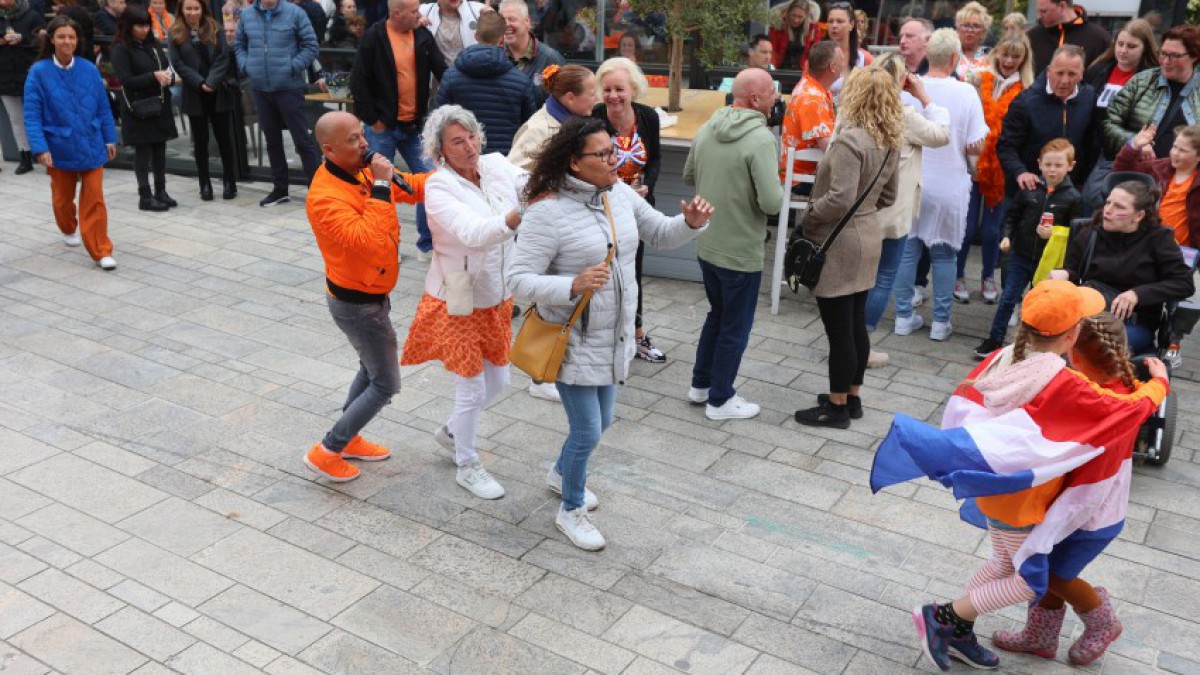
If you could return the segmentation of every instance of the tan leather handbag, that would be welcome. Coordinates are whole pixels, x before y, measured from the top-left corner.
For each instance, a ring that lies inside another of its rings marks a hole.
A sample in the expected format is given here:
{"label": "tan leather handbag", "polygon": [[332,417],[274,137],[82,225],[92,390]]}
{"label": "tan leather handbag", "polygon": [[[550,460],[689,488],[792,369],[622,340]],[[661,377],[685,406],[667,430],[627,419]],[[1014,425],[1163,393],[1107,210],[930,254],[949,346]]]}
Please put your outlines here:
{"label": "tan leather handbag", "polygon": [[[567,347],[572,326],[580,317],[590,301],[594,291],[588,290],[577,303],[567,322],[563,324],[545,321],[537,311],[536,304],[532,304],[525,312],[524,320],[510,352],[510,362],[527,374],[538,384],[555,382]],[[607,194],[603,194],[602,199],[612,235],[612,245],[605,260],[605,265],[611,265],[616,249],[616,234]]]}

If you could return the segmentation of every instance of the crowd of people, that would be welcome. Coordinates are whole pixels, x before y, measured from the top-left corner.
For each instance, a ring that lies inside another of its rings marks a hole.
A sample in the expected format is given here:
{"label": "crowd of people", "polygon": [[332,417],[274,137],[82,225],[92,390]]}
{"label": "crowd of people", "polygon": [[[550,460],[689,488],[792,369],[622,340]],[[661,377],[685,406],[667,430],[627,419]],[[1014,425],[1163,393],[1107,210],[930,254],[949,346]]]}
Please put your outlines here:
{"label": "crowd of people", "polygon": [[[811,287],[829,345],[828,390],[793,415],[798,424],[845,429],[866,414],[861,390],[867,369],[888,363],[870,343],[894,296],[894,332],[905,337],[923,328],[922,303],[932,304],[931,340],[951,338],[953,307],[974,297],[965,269],[976,238],[983,260],[978,297],[997,306],[989,334],[973,352],[983,362],[956,394],[981,410],[948,409],[944,425],[1001,424],[1051,391],[1080,400],[1076,417],[1130,421],[1145,417],[1168,392],[1166,367],[1151,359],[1152,382],[1141,386],[1129,374],[1129,355],[1152,351],[1164,304],[1194,294],[1193,271],[1180,248],[1200,243],[1199,27],[1175,25],[1158,38],[1146,20],[1132,19],[1112,38],[1067,0],[1037,0],[1038,26],[1006,18],[993,41],[986,7],[968,1],[945,28],[920,17],[898,22],[898,51],[875,57],[865,47],[870,28],[849,4],[798,1],[781,4],[768,33],[749,40],[746,67],[724,84],[731,100],[697,130],[681,176],[696,192],[672,217],[657,211],[655,191],[662,165],[660,114],[640,101],[650,84],[634,59],[616,55],[591,71],[538,40],[526,0],[504,0],[496,6],[462,0],[317,3],[231,0],[217,11],[205,0],[135,4],[106,0],[86,26],[70,2],[44,27],[26,0],[0,0],[0,15],[11,28],[0,51],[0,96],[19,128],[20,173],[40,162],[50,175],[54,216],[67,246],[83,245],[102,270],[116,268],[103,197],[103,165],[116,154],[117,130],[91,38],[112,33],[103,54],[117,82],[121,140],[133,149],[140,209],[157,213],[178,206],[166,191],[165,146],[175,136],[174,98],[189,119],[202,201],[215,199],[208,160],[209,128],[220,152],[224,199],[236,198],[235,111],[247,86],[264,134],[273,184],[261,207],[290,200],[285,127],[309,181],[305,209],[325,265],[325,302],[360,362],[340,417],[301,460],[322,479],[343,483],[361,475],[353,462],[387,460],[392,451],[360,434],[401,387],[400,366],[437,362],[454,377],[453,410],[432,435],[454,465],[456,483],[480,499],[502,499],[506,490],[485,465],[476,443],[486,406],[509,387],[517,302],[527,304],[525,321],[564,326],[564,347],[553,377],[534,377],[529,394],[562,403],[569,431],[545,482],[561,501],[554,523],[579,549],[600,550],[607,542],[589,516],[600,500],[587,486],[588,462],[613,420],[616,395],[636,357],[660,365],[668,356],[651,341],[644,315],[642,265],[645,247],[675,248],[694,240],[707,303],[686,397],[714,421],[753,419],[761,408],[737,393],[735,382],[751,334],[762,278],[767,221],[791,199],[809,200],[799,236],[828,246],[822,275]],[[926,653],[944,670],[951,656],[988,668],[999,660],[973,637],[973,620],[982,613],[1036,598],[1026,631],[996,636],[997,647],[1046,655],[1058,644],[1043,633],[1072,604],[1088,626],[1070,656],[1077,664],[1095,660],[1115,637],[1108,596],[1077,578],[1082,566],[1050,566],[1049,579],[1032,579],[1014,564],[1028,539],[1050,547],[1036,527],[1054,519],[1054,490],[1018,491],[981,492],[977,505],[993,544],[993,557],[955,602],[924,606],[914,614]],[[402,345],[389,316],[400,263],[397,203],[413,204],[418,256],[429,264],[421,297]],[[320,86],[313,67],[322,42],[355,49],[348,85],[355,108],[322,114],[311,135],[303,111],[305,92]],[[924,475],[944,478],[947,459],[920,449],[942,436],[898,418],[880,457],[906,453],[879,485]],[[780,96],[773,68],[803,69],[774,135],[772,128]],[[1124,431],[1103,459],[1117,477],[1133,441]],[[819,149],[823,159],[785,166],[791,149]],[[1110,172],[1144,173],[1142,180],[1109,180]],[[1065,470],[1055,487],[1083,480]],[[782,184],[788,173],[812,179]]]}

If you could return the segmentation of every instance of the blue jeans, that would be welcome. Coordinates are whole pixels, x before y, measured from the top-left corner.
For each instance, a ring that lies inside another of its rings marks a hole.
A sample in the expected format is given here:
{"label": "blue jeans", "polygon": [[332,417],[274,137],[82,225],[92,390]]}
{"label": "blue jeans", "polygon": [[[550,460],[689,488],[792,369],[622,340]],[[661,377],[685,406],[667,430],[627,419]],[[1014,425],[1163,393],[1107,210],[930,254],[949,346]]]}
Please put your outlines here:
{"label": "blue jeans", "polygon": [[[394,159],[395,154],[399,152],[410,172],[417,173],[429,171],[433,168],[422,155],[420,134],[405,131],[398,125],[383,132],[374,132],[370,126],[366,126],[366,137],[371,150],[382,155],[390,161]],[[416,206],[416,224],[418,235],[416,246],[419,251],[428,252],[433,248],[432,237],[428,226],[425,207],[422,202]]]}
{"label": "blue jeans", "polygon": [[907,236],[903,236],[893,239],[883,239],[880,260],[878,267],[875,286],[869,291],[867,302],[865,319],[868,332],[874,331],[878,322],[887,309],[898,270],[904,253]]}
{"label": "blue jeans", "polygon": [[994,317],[989,337],[993,341],[1000,344],[1004,344],[1008,323],[1016,306],[1020,300],[1026,288],[1030,282],[1037,267],[1038,261],[1023,256],[1012,252],[1009,257],[1008,266],[1003,277],[1004,281],[1003,288]]}
{"label": "blue jeans", "polygon": [[390,319],[390,299],[377,303],[349,303],[327,295],[327,304],[331,315],[358,355],[360,368],[351,385],[342,415],[322,441],[327,450],[341,452],[347,443],[388,404],[401,385],[396,335]]}
{"label": "blue jeans", "polygon": [[1000,227],[1008,202],[1004,200],[994,208],[990,208],[985,205],[978,183],[973,183],[968,212],[964,239],[958,253],[957,268],[957,278],[964,278],[966,264],[970,249],[977,232],[980,232],[981,240],[982,271],[981,280],[993,278],[999,253]]}
{"label": "blue jeans", "polygon": [[[949,322],[951,312],[957,251],[948,244],[938,244],[928,247],[932,276],[933,322]],[[894,288],[895,298],[895,318],[909,318],[913,312],[912,302],[919,261],[926,246],[921,240],[911,236],[906,241],[903,255],[897,274]]]}
{"label": "blue jeans", "polygon": [[283,143],[282,131],[286,126],[292,139],[297,153],[300,157],[306,178],[310,183],[320,164],[320,153],[308,127],[303,111],[304,99],[304,89],[268,92],[252,89],[252,95],[264,138],[272,177],[273,191],[288,193],[288,165]]}
{"label": "blue jeans", "polygon": [[587,474],[587,465],[591,454],[598,445],[604,431],[612,425],[617,385],[592,386],[572,385],[557,381],[556,388],[560,395],[562,406],[568,418],[569,431],[560,452],[555,468],[562,477],[562,498],[564,510],[570,511],[583,507]]}
{"label": "blue jeans", "polygon": [[691,387],[709,390],[708,404],[719,407],[736,394],[733,384],[750,335],[761,282],[762,272],[742,272],[719,267],[699,259],[707,298],[710,305],[699,339]]}
{"label": "blue jeans", "polygon": [[1149,353],[1154,351],[1155,342],[1156,336],[1154,331],[1143,325],[1136,323],[1136,316],[1125,322],[1125,329],[1130,355],[1137,355]]}

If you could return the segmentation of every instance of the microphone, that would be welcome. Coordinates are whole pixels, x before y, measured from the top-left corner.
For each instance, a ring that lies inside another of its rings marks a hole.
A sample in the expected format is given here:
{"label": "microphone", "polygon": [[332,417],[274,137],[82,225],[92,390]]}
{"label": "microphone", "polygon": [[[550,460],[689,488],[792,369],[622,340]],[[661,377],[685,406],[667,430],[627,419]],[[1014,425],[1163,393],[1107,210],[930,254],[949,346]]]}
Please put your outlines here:
{"label": "microphone", "polygon": [[[400,174],[393,170],[391,178],[392,182],[403,191],[410,195],[414,194],[414,190]],[[378,153],[368,150],[362,155],[362,161],[365,166],[369,166],[373,157]]]}

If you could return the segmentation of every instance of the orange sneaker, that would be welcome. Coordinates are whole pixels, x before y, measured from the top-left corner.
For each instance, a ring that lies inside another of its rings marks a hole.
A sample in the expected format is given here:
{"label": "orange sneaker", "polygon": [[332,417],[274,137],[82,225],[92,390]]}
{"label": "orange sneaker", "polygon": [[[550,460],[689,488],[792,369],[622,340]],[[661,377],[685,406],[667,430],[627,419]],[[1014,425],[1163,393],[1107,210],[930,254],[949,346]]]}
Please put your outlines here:
{"label": "orange sneaker", "polygon": [[349,460],[374,461],[387,460],[391,455],[390,450],[384,446],[368,441],[359,435],[355,435],[347,444],[342,452],[343,458]]}
{"label": "orange sneaker", "polygon": [[333,482],[346,482],[358,478],[359,470],[350,464],[338,453],[334,453],[325,449],[319,442],[304,456],[303,461],[308,468],[319,475]]}

